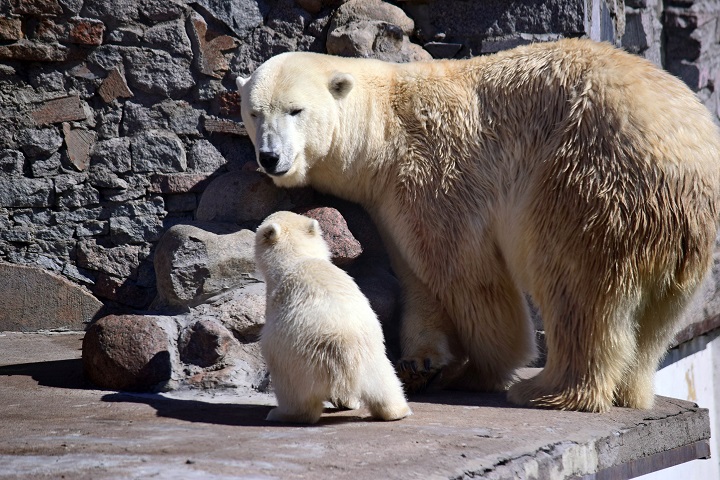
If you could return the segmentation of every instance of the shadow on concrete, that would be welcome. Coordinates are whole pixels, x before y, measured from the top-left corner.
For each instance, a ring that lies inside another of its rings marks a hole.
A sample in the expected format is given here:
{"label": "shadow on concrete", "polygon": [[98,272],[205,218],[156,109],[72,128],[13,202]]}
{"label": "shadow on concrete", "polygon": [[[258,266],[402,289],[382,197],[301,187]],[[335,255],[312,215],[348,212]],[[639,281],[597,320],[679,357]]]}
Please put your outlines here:
{"label": "shadow on concrete", "polygon": [[508,402],[506,398],[506,392],[484,393],[455,390],[442,390],[444,391],[429,392],[409,395],[408,400],[412,402],[443,405],[466,406],[472,406],[496,408],[522,408]]}
{"label": "shadow on concrete", "polygon": [[0,376],[9,376],[22,375],[29,376],[39,383],[39,385],[57,388],[76,389],[86,389],[91,387],[89,383],[84,379],[83,372],[82,359],[68,359],[63,360],[29,363],[12,365],[8,365],[0,367]]}
{"label": "shadow on concrete", "polygon": [[314,427],[361,421],[373,421],[372,419],[351,415],[332,416],[332,412],[339,412],[339,410],[325,409],[324,415],[317,424],[312,425],[292,424],[269,422],[265,419],[272,406],[235,403],[217,403],[192,400],[170,398],[155,394],[132,394],[120,392],[103,396],[102,400],[106,402],[125,402],[145,404],[155,409],[158,417],[171,418],[188,422],[235,426],[276,427],[299,426],[297,427],[310,426]]}

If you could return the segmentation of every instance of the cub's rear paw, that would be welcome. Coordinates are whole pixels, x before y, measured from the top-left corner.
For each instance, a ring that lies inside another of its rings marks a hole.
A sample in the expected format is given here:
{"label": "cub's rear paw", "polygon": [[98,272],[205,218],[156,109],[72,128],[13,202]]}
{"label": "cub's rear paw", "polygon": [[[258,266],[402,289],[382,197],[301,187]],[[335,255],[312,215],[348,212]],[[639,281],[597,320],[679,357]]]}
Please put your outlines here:
{"label": "cub's rear paw", "polygon": [[400,360],[397,365],[397,370],[398,376],[403,384],[404,388],[407,393],[416,393],[424,391],[438,385],[442,375],[444,365],[434,362],[429,358],[420,359],[416,358],[406,358]]}

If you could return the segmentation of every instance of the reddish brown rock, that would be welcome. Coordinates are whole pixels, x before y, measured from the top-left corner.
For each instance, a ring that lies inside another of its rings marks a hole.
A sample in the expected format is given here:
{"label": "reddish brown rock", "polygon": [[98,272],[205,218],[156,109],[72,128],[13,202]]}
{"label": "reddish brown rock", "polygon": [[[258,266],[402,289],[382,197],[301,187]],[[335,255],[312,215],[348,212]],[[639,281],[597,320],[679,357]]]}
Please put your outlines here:
{"label": "reddish brown rock", "polygon": [[84,289],[61,277],[40,268],[16,265],[0,262],[0,297],[2,301],[0,312],[0,331],[34,331],[48,329],[84,330],[87,325],[102,307],[102,303]]}
{"label": "reddish brown rock", "polygon": [[389,259],[380,235],[375,225],[369,215],[362,207],[357,204],[337,199],[333,197],[325,197],[328,206],[332,206],[340,211],[351,233],[359,241],[363,251],[362,256],[365,261],[371,261],[380,266],[389,267]]}
{"label": "reddish brown rock", "polygon": [[63,123],[63,131],[68,157],[73,166],[79,171],[84,171],[88,168],[90,161],[90,154],[95,143],[96,137],[96,133],[83,129],[71,129],[70,123]]}
{"label": "reddish brown rock", "polygon": [[339,266],[346,266],[353,262],[363,251],[362,246],[349,230],[346,222],[342,215],[338,210],[328,207],[313,207],[309,208],[302,208],[297,212],[302,214],[318,221],[323,232],[323,237],[327,243],[330,249],[333,263]]}
{"label": "reddish brown rock", "polygon": [[98,20],[85,18],[76,18],[78,17],[69,19],[70,26],[69,41],[72,43],[84,45],[101,45],[103,42],[103,36],[105,31],[105,27],[104,23]]}
{"label": "reddish brown rock", "polygon": [[229,116],[234,115],[240,115],[240,96],[239,92],[235,91],[227,91],[220,93],[217,97],[220,114]]}
{"label": "reddish brown rock", "polygon": [[113,68],[108,74],[99,87],[98,92],[101,97],[107,104],[118,98],[128,98],[133,97],[133,93],[129,88],[124,77],[120,72],[118,68]]}
{"label": "reddish brown rock", "polygon": [[208,76],[220,79],[224,77],[225,72],[229,69],[229,65],[222,52],[228,50],[235,48],[237,42],[232,37],[225,35],[212,36],[207,30],[207,25],[204,19],[200,15],[193,13],[189,20],[191,28],[189,29],[198,50],[197,60],[200,71]]}
{"label": "reddish brown rock", "polygon": [[38,43],[22,39],[13,44],[0,46],[0,60],[20,60],[29,62],[33,61],[42,62],[61,62],[67,60],[68,56],[68,48],[61,45]]}
{"label": "reddish brown rock", "polygon": [[43,125],[62,122],[86,120],[87,115],[83,107],[79,96],[74,95],[44,102],[40,107],[31,113],[31,116],[37,125]]}
{"label": "reddish brown rock", "polygon": [[151,176],[148,192],[153,193],[171,194],[193,192],[202,192],[210,182],[210,174],[197,173],[171,173],[169,174],[155,174]]}
{"label": "reddish brown rock", "polygon": [[21,20],[18,18],[0,17],[0,41],[14,41],[23,38],[22,27]]}
{"label": "reddish brown rock", "polygon": [[171,378],[172,366],[170,351],[170,341],[167,331],[161,326],[159,317],[132,315],[108,316],[99,320],[89,328],[83,340],[82,357],[85,374],[88,379],[99,387],[117,390],[148,390]]}
{"label": "reddish brown rock", "polygon": [[212,133],[216,132],[219,133],[223,133],[240,136],[247,136],[247,131],[243,124],[230,120],[222,120],[207,118],[204,119],[204,127],[207,132]]}

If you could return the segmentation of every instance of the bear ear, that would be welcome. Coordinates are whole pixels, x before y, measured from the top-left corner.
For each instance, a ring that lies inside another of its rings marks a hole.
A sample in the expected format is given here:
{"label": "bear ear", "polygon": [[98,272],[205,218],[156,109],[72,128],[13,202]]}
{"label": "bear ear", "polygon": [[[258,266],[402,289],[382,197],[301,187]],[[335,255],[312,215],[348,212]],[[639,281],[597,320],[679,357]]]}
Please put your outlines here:
{"label": "bear ear", "polygon": [[242,89],[243,86],[249,81],[250,77],[244,78],[240,76],[239,75],[236,79],[236,84],[238,89]]}
{"label": "bear ear", "polygon": [[263,233],[264,240],[268,243],[275,243],[279,237],[281,232],[281,228],[279,224],[275,223],[271,223],[271,224],[267,226]]}
{"label": "bear ear", "polygon": [[320,235],[322,234],[320,226],[317,220],[314,219],[310,219],[310,221],[308,225],[308,233],[312,235]]}
{"label": "bear ear", "polygon": [[332,95],[338,100],[344,98],[351,91],[354,86],[355,81],[352,75],[345,73],[335,73],[330,80],[329,84],[329,88]]}

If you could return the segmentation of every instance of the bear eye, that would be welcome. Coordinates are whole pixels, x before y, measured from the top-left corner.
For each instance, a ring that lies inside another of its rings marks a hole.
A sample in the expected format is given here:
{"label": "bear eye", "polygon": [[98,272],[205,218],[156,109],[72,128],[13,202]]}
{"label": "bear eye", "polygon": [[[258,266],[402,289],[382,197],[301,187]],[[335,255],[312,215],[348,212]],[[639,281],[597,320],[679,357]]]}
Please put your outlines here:
{"label": "bear eye", "polygon": [[291,110],[290,113],[291,116],[296,116],[300,114],[303,110],[304,109],[299,108],[295,108]]}
{"label": "bear eye", "polygon": [[251,118],[257,118],[258,115],[257,112],[251,112],[250,115]]}

